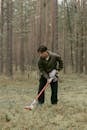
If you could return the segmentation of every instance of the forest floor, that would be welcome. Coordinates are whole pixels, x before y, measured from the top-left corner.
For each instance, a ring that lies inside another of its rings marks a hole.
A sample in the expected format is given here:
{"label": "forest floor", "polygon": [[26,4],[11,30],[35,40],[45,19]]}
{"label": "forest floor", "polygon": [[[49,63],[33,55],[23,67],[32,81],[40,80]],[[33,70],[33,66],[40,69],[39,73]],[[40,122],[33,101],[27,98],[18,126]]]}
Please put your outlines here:
{"label": "forest floor", "polygon": [[38,81],[34,76],[30,76],[30,79],[24,78],[19,77],[11,79],[4,77],[5,76],[0,77],[0,130],[87,130],[87,77],[83,75],[68,74],[66,75],[61,74],[59,84],[59,101],[57,105],[51,105],[50,100],[51,91],[50,90],[50,86],[46,91],[45,99],[45,103],[41,108],[40,106],[36,107],[35,108],[34,110],[30,111],[24,109],[24,106],[28,103],[29,103],[33,100],[37,93],[38,87]]}

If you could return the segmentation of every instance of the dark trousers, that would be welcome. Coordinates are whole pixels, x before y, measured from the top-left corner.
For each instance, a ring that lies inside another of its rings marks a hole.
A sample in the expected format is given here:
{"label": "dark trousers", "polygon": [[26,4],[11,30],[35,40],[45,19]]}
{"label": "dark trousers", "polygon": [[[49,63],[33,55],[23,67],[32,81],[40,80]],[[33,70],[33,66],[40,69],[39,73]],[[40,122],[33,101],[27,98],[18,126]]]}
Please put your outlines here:
{"label": "dark trousers", "polygon": [[[53,104],[57,104],[58,98],[57,100],[58,88],[58,81],[54,82],[52,82],[50,83],[51,87],[51,103]],[[42,76],[41,77],[39,81],[39,88],[38,93],[41,91],[46,84],[47,83],[47,79]],[[39,98],[38,97],[38,102],[41,104],[43,104],[45,100],[45,90]]]}

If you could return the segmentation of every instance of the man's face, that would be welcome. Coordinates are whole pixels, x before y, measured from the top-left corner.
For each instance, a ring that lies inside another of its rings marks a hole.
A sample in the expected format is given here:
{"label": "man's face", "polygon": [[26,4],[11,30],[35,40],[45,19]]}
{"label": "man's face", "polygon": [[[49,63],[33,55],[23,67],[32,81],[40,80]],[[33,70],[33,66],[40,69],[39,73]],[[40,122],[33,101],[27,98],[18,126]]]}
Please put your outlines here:
{"label": "man's face", "polygon": [[43,52],[39,52],[39,56],[42,58],[47,58],[49,54],[48,53],[47,51]]}

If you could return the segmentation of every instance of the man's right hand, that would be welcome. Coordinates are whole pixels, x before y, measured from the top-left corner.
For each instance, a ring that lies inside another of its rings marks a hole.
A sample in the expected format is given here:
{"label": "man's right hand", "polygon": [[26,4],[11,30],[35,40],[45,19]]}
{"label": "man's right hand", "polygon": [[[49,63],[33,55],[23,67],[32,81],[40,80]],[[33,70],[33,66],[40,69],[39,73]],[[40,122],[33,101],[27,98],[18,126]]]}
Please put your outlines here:
{"label": "man's right hand", "polygon": [[53,70],[49,73],[49,77],[52,78],[54,78],[57,72],[57,70],[55,69]]}

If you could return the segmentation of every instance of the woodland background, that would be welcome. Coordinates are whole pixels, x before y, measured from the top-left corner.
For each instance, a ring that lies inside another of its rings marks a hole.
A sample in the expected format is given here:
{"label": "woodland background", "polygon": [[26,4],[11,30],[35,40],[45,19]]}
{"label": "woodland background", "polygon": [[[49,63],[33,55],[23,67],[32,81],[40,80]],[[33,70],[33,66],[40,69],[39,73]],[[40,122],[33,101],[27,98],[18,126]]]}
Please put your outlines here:
{"label": "woodland background", "polygon": [[64,73],[70,72],[87,74],[87,1],[85,0],[62,0],[61,2],[56,0],[5,0],[1,0],[0,4],[0,75],[4,74],[8,76],[12,76],[16,71],[20,71],[22,74],[26,71],[30,70],[34,69],[33,70],[37,68],[37,64],[38,58],[37,49],[40,45],[44,44],[45,45],[51,50],[61,55],[64,62]]}

